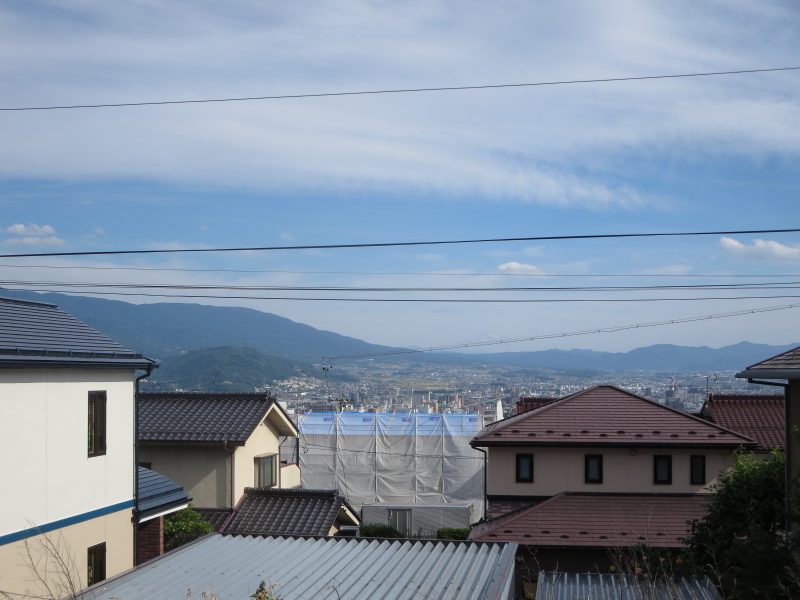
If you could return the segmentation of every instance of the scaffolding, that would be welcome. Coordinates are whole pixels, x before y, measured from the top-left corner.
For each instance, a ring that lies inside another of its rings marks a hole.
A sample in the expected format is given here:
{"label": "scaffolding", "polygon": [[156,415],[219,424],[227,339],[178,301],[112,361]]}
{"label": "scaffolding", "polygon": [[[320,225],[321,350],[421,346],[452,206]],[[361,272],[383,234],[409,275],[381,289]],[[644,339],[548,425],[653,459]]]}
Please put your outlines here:
{"label": "scaffolding", "polygon": [[396,504],[472,502],[476,519],[483,517],[483,454],[469,446],[469,442],[482,428],[482,417],[473,414],[352,413],[309,413],[298,416],[300,436],[299,461],[303,488],[337,489],[357,511],[365,504],[386,503]]}

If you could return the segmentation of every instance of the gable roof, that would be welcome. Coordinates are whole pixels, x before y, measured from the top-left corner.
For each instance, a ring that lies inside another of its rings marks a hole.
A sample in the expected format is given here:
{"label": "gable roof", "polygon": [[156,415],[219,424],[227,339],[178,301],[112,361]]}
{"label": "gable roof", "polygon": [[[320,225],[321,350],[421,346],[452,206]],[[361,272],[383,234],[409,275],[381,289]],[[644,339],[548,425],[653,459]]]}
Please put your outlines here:
{"label": "gable roof", "polygon": [[185,507],[192,499],[185,489],[165,476],[149,469],[139,466],[137,472],[137,486],[138,492],[137,505],[139,523],[149,518]]}
{"label": "gable roof", "polygon": [[743,371],[735,374],[737,378],[791,379],[800,379],[800,347],[798,347],[777,355],[755,364],[749,366]]}
{"label": "gable roof", "polygon": [[689,445],[693,447],[724,447],[751,446],[755,443],[746,437],[694,416],[676,410],[610,385],[600,385],[582,391],[536,409],[491,424],[482,430],[470,443],[474,446],[630,446],[669,447]]}
{"label": "gable roof", "polygon": [[594,493],[562,493],[537,505],[521,509],[474,526],[469,538],[481,541],[513,541],[521,544],[556,547],[615,547],[641,544],[661,548],[683,547],[681,539],[687,536],[689,529],[688,522],[704,516],[709,496],[704,494],[670,495],[598,494]]}
{"label": "gable roof", "polygon": [[246,488],[232,516],[221,531],[227,534],[242,535],[305,535],[324,536],[328,535],[343,507],[355,518],[355,511],[348,508],[344,499],[336,490],[278,489],[260,489]]}
{"label": "gable roof", "polygon": [[275,586],[275,595],[284,600],[302,600],[340,596],[349,600],[395,598],[457,598],[461,600],[504,600],[513,584],[514,562],[517,544],[339,538],[308,538],[232,536],[213,533],[83,591],[78,597],[90,600],[150,600],[154,598],[185,598],[189,590],[197,599],[204,593],[212,593],[221,598],[249,598],[262,580]]}
{"label": "gable roof", "polygon": [[55,367],[74,366],[111,367],[146,369],[158,367],[154,361],[132,351],[53,304],[0,297],[0,367],[51,366]]}
{"label": "gable roof", "polygon": [[138,438],[140,442],[184,444],[223,444],[244,445],[260,423],[268,418],[277,426],[281,435],[297,436],[297,430],[283,410],[272,398],[263,393],[179,393],[141,393],[139,405]]}
{"label": "gable roof", "polygon": [[758,449],[764,451],[778,448],[783,449],[785,442],[785,413],[784,396],[780,394],[758,395],[726,394],[711,394],[706,404],[705,412],[713,422],[745,435],[758,443]]}

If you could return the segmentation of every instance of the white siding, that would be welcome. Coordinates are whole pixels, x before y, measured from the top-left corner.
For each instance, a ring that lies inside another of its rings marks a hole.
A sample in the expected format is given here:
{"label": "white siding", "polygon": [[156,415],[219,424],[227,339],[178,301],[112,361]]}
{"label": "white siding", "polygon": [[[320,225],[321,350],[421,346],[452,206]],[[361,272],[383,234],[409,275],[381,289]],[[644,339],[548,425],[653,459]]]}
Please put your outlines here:
{"label": "white siding", "polygon": [[[4,490],[0,515],[0,536],[131,500],[133,496],[133,457],[134,371],[125,369],[63,369],[0,370],[0,404],[3,416],[0,420],[0,447],[3,456]],[[88,458],[88,391],[103,391],[107,392],[107,450],[104,456]]]}

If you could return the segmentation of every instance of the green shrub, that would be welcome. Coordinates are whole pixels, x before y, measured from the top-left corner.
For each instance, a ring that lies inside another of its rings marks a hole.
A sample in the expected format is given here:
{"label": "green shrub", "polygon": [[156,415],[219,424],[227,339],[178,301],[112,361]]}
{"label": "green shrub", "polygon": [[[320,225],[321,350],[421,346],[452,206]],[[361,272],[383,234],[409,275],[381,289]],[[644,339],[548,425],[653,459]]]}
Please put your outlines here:
{"label": "green shrub", "polygon": [[470,532],[470,528],[441,528],[436,530],[436,538],[442,540],[467,540]]}
{"label": "green shrub", "polygon": [[171,514],[164,517],[164,547],[166,551],[176,548],[212,531],[213,531],[213,526],[203,518],[201,514],[189,506],[188,508]]}
{"label": "green shrub", "polygon": [[400,538],[405,537],[394,528],[388,525],[374,523],[370,524],[365,524],[360,527],[359,534],[360,537]]}

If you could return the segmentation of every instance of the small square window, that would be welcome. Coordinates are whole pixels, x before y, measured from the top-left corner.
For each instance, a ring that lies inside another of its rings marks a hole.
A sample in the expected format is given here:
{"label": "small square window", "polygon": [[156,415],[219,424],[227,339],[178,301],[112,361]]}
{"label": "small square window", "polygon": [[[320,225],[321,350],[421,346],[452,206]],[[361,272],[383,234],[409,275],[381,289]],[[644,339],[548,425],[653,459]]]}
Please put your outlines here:
{"label": "small square window", "polygon": [[705,485],[706,481],[706,459],[705,455],[692,455],[690,458],[690,483],[693,485]]}
{"label": "small square window", "polygon": [[278,455],[274,454],[257,457],[254,460],[255,467],[254,488],[271,488],[277,485]]}
{"label": "small square window", "polygon": [[532,483],[534,480],[534,475],[533,454],[516,454],[516,482],[521,483]]}
{"label": "small square window", "polygon": [[603,455],[585,455],[585,483],[590,484],[603,484]]}
{"label": "small square window", "polygon": [[106,579],[106,543],[104,542],[99,544],[89,547],[87,553],[87,585],[91,586]]}
{"label": "small square window", "polygon": [[672,455],[654,455],[654,484],[659,485],[672,485]]}
{"label": "small square window", "polygon": [[88,394],[88,457],[106,455],[106,410],[107,400],[105,391],[90,391]]}

